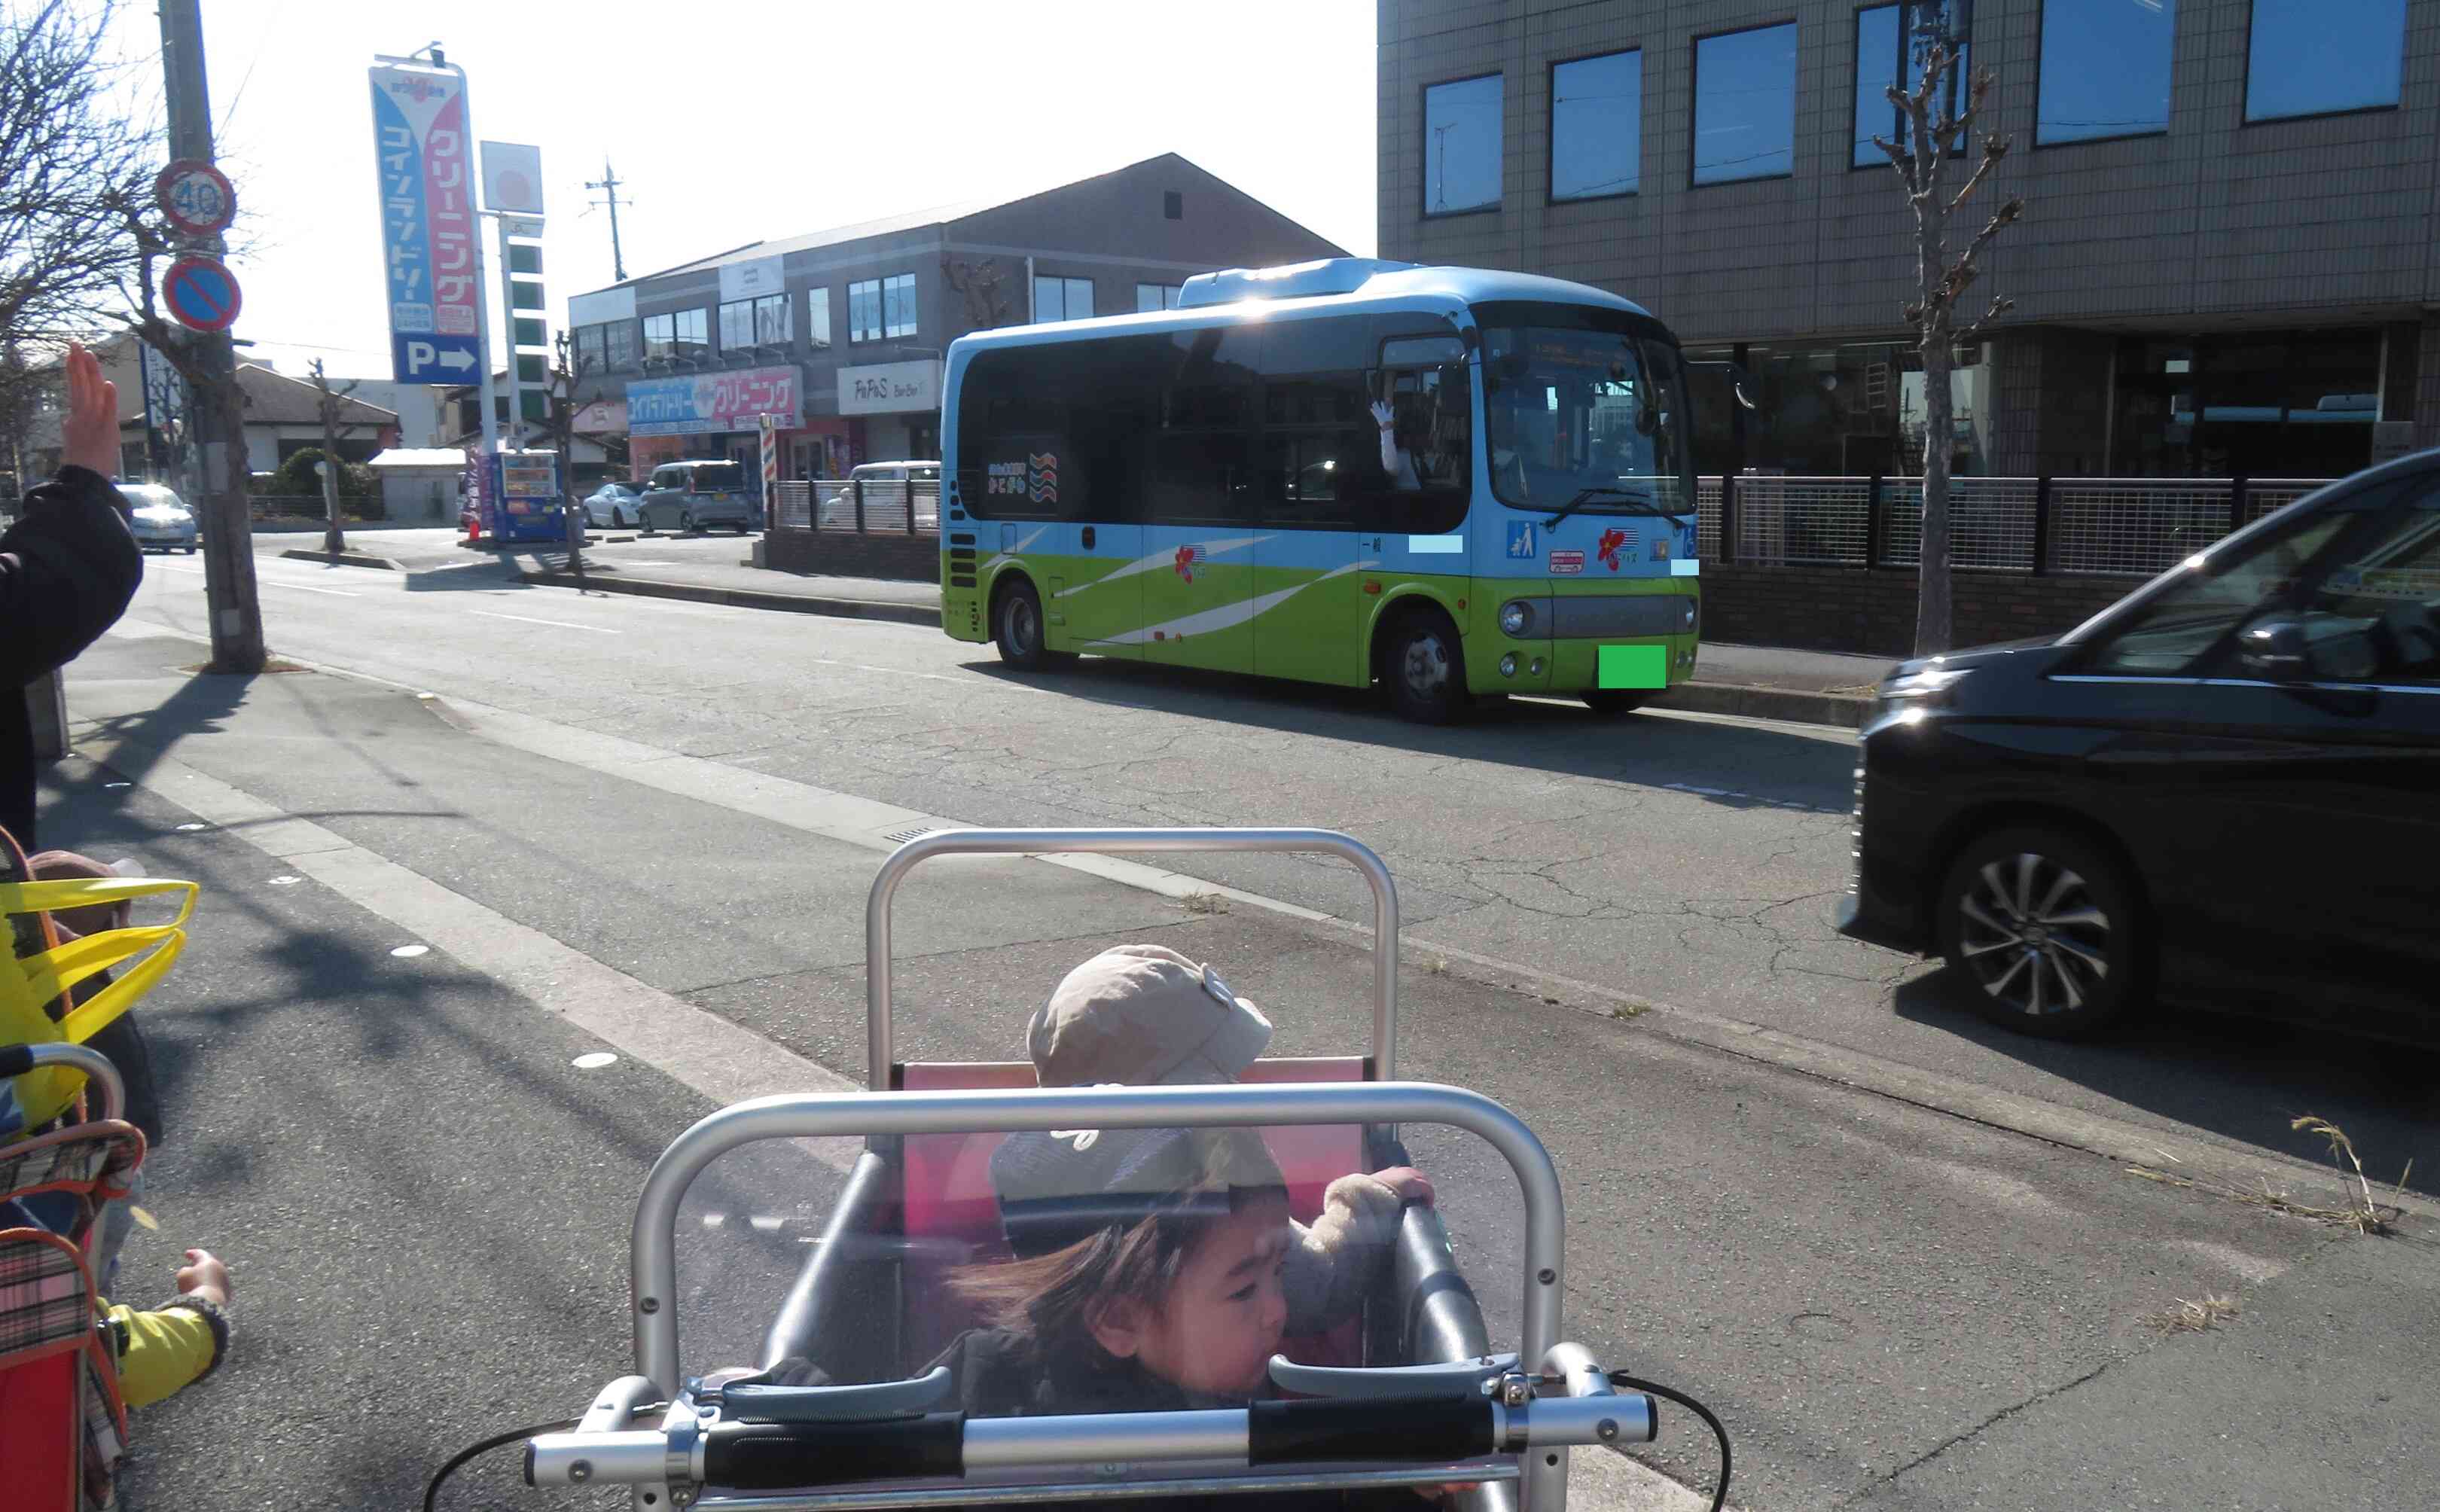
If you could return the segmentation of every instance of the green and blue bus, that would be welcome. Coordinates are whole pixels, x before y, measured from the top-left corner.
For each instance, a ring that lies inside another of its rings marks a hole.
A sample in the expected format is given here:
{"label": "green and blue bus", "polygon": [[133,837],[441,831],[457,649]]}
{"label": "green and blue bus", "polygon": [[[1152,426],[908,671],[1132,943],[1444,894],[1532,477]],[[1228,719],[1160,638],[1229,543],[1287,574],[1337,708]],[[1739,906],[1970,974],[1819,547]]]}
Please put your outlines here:
{"label": "green and blue bus", "polygon": [[1627,711],[1693,673],[1700,614],[1686,366],[1667,327],[1632,302],[1584,285],[1529,275],[1350,259],[1193,277],[1173,310],[971,333],[948,350],[942,431],[942,624],[961,641],[996,640],[1007,663],[1039,670],[1085,654],[1362,688],[1379,685],[1407,718],[1444,722],[1476,699],[1505,693],[1571,695],[1603,713]]}

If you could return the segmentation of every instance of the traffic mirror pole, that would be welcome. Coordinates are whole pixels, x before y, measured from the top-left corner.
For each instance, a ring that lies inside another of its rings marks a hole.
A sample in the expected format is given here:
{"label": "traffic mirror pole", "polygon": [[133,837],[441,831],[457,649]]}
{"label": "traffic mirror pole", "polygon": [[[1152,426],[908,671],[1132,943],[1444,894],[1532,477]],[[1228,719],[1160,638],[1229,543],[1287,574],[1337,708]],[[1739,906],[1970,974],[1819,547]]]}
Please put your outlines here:
{"label": "traffic mirror pole", "polygon": [[[213,672],[247,674],[262,671],[266,657],[251,541],[248,460],[231,335],[225,330],[189,333],[190,351],[202,380],[190,397],[189,437],[200,460],[202,539]],[[198,0],[160,0],[160,18],[171,156],[210,163],[214,156]],[[217,260],[224,251],[224,239],[216,232],[201,239],[201,251]]]}

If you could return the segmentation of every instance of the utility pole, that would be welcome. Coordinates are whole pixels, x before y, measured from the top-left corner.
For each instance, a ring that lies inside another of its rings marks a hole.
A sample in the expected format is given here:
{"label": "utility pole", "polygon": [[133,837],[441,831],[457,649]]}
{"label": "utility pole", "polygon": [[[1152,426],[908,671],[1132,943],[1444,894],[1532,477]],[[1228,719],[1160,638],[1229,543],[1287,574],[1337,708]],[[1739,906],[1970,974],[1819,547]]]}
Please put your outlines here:
{"label": "utility pole", "polygon": [[[203,382],[194,387],[186,422],[200,460],[204,556],[212,671],[249,675],[263,670],[265,648],[253,560],[242,399],[236,384],[233,344],[227,332],[190,333],[190,350]],[[214,159],[199,0],[161,0],[159,9],[171,157],[210,162]],[[203,239],[201,250],[215,259],[225,253],[224,240],[217,233]]]}
{"label": "utility pole", "polygon": [[600,189],[605,191],[614,255],[614,280],[623,282],[627,277],[624,270],[618,218],[619,199],[617,194],[620,185],[609,161],[605,156],[604,180],[585,183],[587,190]]}

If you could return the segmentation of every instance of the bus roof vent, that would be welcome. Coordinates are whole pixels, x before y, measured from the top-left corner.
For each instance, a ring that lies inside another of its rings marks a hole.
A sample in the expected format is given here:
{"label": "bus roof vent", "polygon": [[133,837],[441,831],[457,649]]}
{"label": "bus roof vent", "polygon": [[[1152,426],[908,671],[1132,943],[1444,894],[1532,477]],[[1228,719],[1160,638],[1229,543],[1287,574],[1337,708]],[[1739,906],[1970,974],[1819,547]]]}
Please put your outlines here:
{"label": "bus roof vent", "polygon": [[1383,260],[1351,258],[1323,260],[1260,269],[1240,268],[1193,276],[1181,284],[1177,308],[1213,306],[1247,299],[1297,298],[1353,293],[1377,274],[1407,270],[1419,264]]}

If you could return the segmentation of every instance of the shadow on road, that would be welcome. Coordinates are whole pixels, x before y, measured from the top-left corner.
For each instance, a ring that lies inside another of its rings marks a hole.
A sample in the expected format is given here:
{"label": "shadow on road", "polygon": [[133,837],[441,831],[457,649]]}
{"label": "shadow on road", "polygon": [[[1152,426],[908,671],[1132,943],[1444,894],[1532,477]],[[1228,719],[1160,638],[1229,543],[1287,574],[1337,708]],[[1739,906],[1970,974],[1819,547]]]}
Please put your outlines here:
{"label": "shadow on road", "polygon": [[2290,1119],[2311,1112],[2345,1129],[2375,1183],[2395,1182],[2408,1161],[2415,1162],[2409,1189],[2440,1196],[2440,1052],[2347,1036],[2330,1029],[2165,1008],[2155,1009],[2113,1035],[2089,1042],[2060,1042],[2031,1037],[1990,1024],[1972,1012],[1965,984],[1946,969],[1901,984],[1893,998],[1898,1017],[1946,1032],[2128,1105],[2239,1141],[2316,1161],[2325,1161],[2328,1148],[2320,1137],[2290,1130]]}
{"label": "shadow on road", "polygon": [[1355,690],[1229,674],[1087,657],[1053,675],[1019,673],[995,660],[969,660],[963,670],[1008,682],[1110,705],[1207,719],[1230,730],[1245,727],[1379,746],[1439,757],[1481,761],[1574,776],[1668,786],[1722,806],[1747,808],[1793,804],[1845,812],[1853,801],[1853,734],[1831,729],[1809,736],[1761,726],[1663,717],[1653,712],[1606,717],[1571,702],[1517,697],[1492,701],[1447,727],[1418,726],[1397,718],[1377,697]]}

